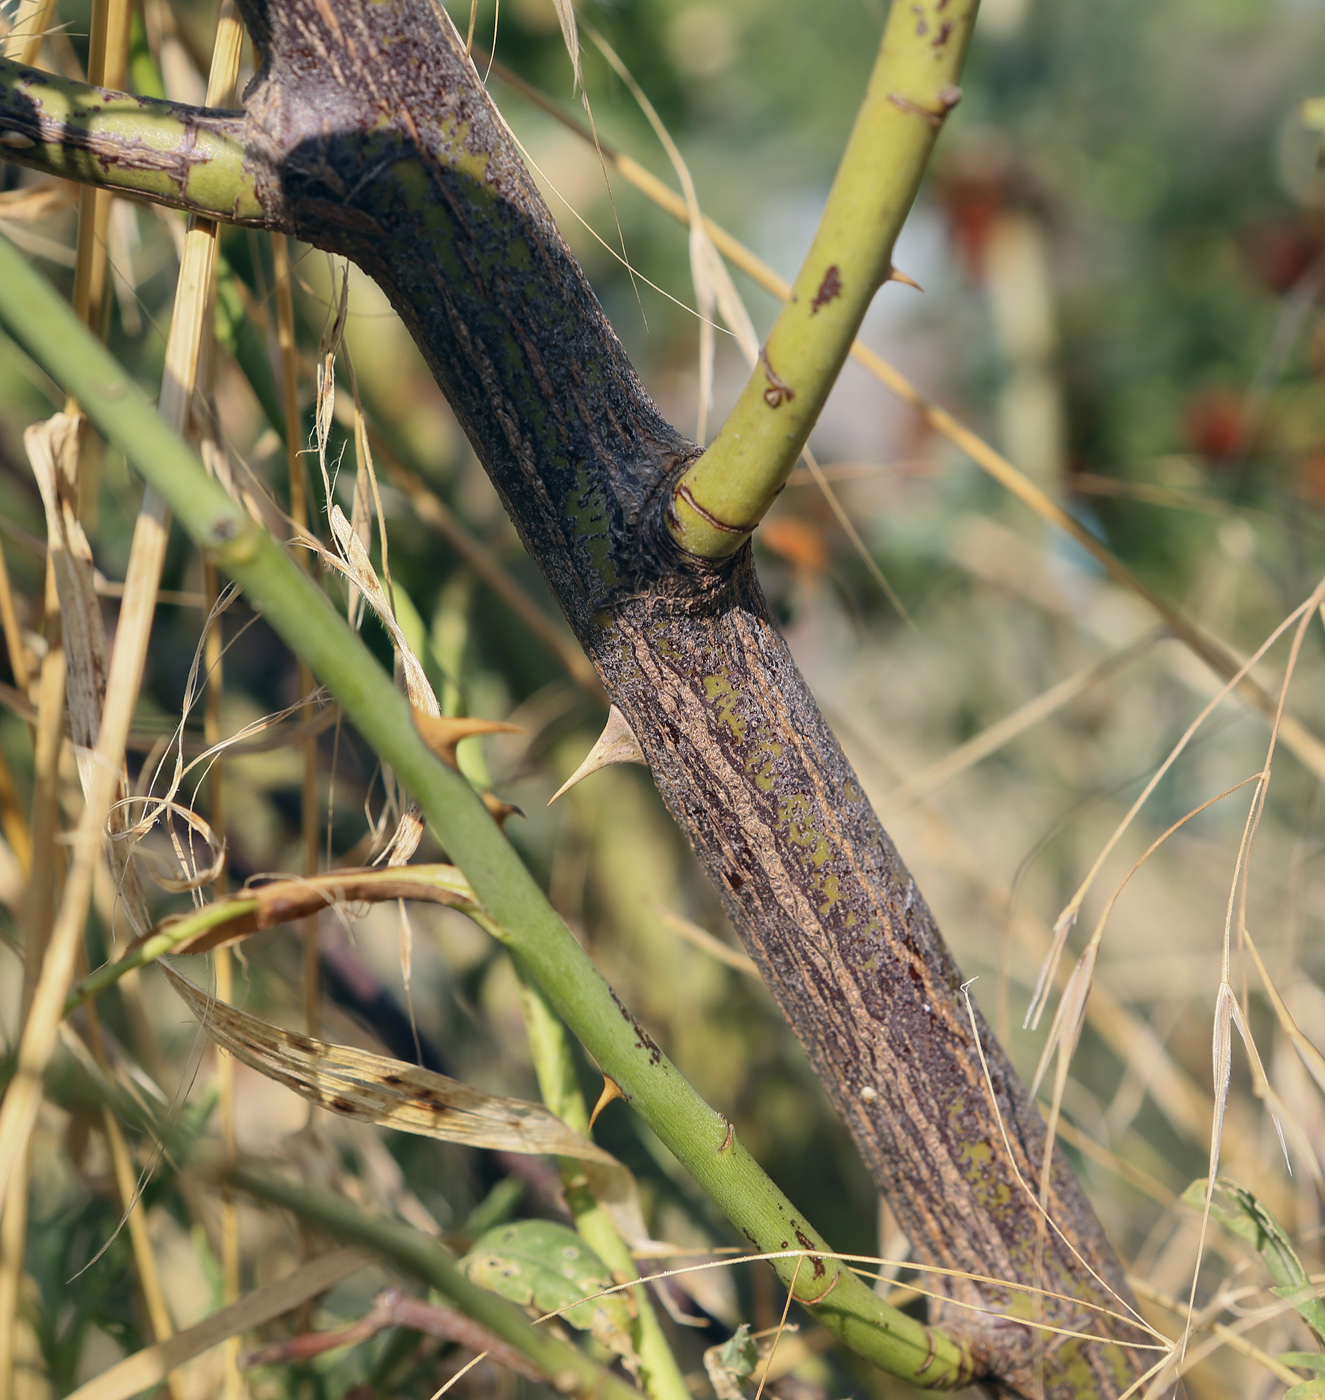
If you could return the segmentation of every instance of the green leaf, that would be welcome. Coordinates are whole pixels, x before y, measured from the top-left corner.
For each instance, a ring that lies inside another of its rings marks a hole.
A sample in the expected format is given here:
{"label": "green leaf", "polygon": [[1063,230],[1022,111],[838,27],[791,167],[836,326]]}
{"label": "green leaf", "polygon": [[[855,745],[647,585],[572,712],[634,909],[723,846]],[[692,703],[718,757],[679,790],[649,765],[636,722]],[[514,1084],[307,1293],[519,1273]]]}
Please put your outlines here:
{"label": "green leaf", "polygon": [[1325,1400],[1325,1380],[1319,1379],[1313,1379],[1294,1386],[1285,1392],[1283,1400]]}
{"label": "green leaf", "polygon": [[1325,1377],[1325,1354],[1310,1352],[1284,1352],[1279,1355],[1278,1360],[1284,1365],[1296,1368],[1316,1371]]}
{"label": "green leaf", "polygon": [[[1277,1296],[1288,1299],[1318,1339],[1325,1345],[1325,1306],[1286,1234],[1265,1206],[1248,1190],[1225,1178],[1216,1181],[1210,1204],[1210,1216],[1228,1232],[1250,1243],[1260,1254],[1275,1284],[1272,1290]],[[1197,1211],[1205,1208],[1205,1180],[1197,1180],[1184,1192],[1183,1201]]]}
{"label": "green leaf", "polygon": [[475,1282],[540,1314],[556,1313],[574,1328],[590,1332],[594,1339],[632,1364],[635,1356],[629,1335],[634,1314],[628,1294],[616,1293],[595,1297],[616,1285],[609,1269],[578,1233],[566,1226],[543,1220],[525,1220],[495,1228],[479,1238],[461,1263],[467,1274]]}
{"label": "green leaf", "polygon": [[719,1400],[742,1400],[741,1382],[752,1376],[759,1359],[759,1347],[750,1334],[749,1324],[742,1323],[726,1343],[706,1350],[703,1357],[705,1368]]}

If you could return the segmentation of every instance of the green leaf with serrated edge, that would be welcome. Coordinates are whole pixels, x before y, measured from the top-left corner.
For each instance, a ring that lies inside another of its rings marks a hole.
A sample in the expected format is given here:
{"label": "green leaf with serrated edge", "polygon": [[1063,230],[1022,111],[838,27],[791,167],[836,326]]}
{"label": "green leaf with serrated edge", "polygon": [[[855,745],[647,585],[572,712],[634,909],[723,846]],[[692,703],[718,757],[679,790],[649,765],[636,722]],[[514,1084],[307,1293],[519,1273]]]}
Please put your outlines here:
{"label": "green leaf with serrated edge", "polygon": [[750,1334],[749,1324],[742,1323],[726,1343],[706,1350],[703,1357],[705,1368],[719,1400],[742,1400],[741,1382],[751,1377],[759,1360],[759,1347]]}
{"label": "green leaf with serrated edge", "polygon": [[[1265,1206],[1248,1190],[1225,1178],[1218,1178],[1210,1204],[1210,1216],[1227,1231],[1251,1244],[1260,1254],[1276,1286],[1272,1291],[1278,1296],[1287,1298],[1318,1339],[1325,1345],[1325,1302],[1320,1298],[1286,1234]],[[1205,1207],[1205,1180],[1197,1180],[1183,1194],[1184,1203],[1199,1211]]]}
{"label": "green leaf with serrated edge", "polygon": [[1283,1400],[1325,1400],[1325,1380],[1313,1379],[1294,1386],[1285,1392]]}
{"label": "green leaf with serrated edge", "polygon": [[1325,1354],[1310,1352],[1284,1352],[1279,1355],[1277,1359],[1286,1366],[1316,1371],[1325,1377]]}
{"label": "green leaf with serrated edge", "polygon": [[635,1358],[630,1338],[633,1310],[629,1295],[617,1293],[594,1297],[615,1285],[609,1269],[578,1233],[566,1226],[543,1220],[525,1220],[497,1227],[477,1239],[461,1264],[473,1281],[542,1315],[555,1312],[574,1328],[589,1332],[594,1339],[632,1364]]}

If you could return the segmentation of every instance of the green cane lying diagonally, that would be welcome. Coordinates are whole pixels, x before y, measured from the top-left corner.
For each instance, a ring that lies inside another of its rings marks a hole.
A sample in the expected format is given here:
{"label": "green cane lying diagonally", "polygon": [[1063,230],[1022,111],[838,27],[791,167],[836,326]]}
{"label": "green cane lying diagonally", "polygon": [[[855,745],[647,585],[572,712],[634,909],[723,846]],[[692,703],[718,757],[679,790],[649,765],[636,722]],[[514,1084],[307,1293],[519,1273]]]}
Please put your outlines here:
{"label": "green cane lying diagonally", "polygon": [[[406,701],[316,585],[211,477],[184,443],[164,426],[116,360],[79,325],[66,305],[8,241],[0,238],[0,319],[43,369],[77,397],[98,428],[170,504],[181,524],[215,563],[239,582],[252,602],[330,690],[372,747],[405,781],[488,913],[508,934],[510,947],[568,1025],[654,1131],[742,1233],[763,1250],[778,1250],[790,1234],[806,1250],[827,1246],[751,1157],[724,1119],[703,1101],[614,994],[549,903],[466,781],[432,755],[414,728]],[[975,1366],[964,1344],[887,1306],[840,1263],[817,1256],[815,1270],[798,1269],[795,1258],[778,1261],[779,1273],[817,1317],[856,1351],[883,1369],[931,1388],[952,1389],[970,1382]],[[0,1109],[0,1151],[14,1131]],[[20,1071],[40,1076],[45,1064],[20,1063]]]}

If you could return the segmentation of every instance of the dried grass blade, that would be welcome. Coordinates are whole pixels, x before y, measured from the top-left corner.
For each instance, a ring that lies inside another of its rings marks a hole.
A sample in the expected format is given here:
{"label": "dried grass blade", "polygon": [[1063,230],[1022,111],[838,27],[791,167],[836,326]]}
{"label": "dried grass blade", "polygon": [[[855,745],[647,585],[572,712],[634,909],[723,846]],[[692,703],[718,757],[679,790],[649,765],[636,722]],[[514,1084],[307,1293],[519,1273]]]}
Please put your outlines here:
{"label": "dried grass blade", "polygon": [[1231,1025],[1236,1014],[1240,1019],[1240,1008],[1229,981],[1222,980],[1218,991],[1213,1022],[1212,1050],[1214,1095],[1214,1110],[1212,1119],[1206,1189],[1199,1239],[1184,1327],[1178,1350],[1179,1359],[1185,1359],[1189,1342],[1195,1329],[1195,1296],[1204,1252],[1219,1161],[1231,1074]]}
{"label": "dried grass blade", "polygon": [[[1092,939],[1080,956],[1061,995],[1030,1089],[1031,1098],[1035,1097],[1051,1060],[1057,1054],[1060,1067],[1067,1065],[1076,1052],[1092,985],[1099,943]],[[1052,1116],[1057,1117],[1060,1105],[1062,1084],[1056,1083]],[[1051,1131],[1047,1136],[1050,1142],[1053,1136]]]}
{"label": "dried grass blade", "polygon": [[[752,365],[758,355],[758,341],[750,316],[708,232],[689,167],[656,109],[612,46],[593,28],[589,30],[596,46],[631,93],[663,147],[682,187],[689,233],[689,258],[700,323],[699,398],[696,441],[704,445],[707,433],[707,413],[711,406],[715,356],[714,328],[710,317],[716,305]],[[601,160],[605,158],[594,133]]]}
{"label": "dried grass blade", "polygon": [[32,66],[36,60],[56,7],[56,0],[21,0],[12,13],[9,26],[0,45],[5,57],[14,58],[25,66]]}
{"label": "dried grass blade", "polygon": [[578,28],[574,8],[573,0],[552,0],[566,48],[572,65],[575,89],[583,91],[583,78],[581,64]]}
{"label": "dried grass blade", "polygon": [[[423,667],[395,617],[394,607],[374,568],[363,535],[332,500],[333,488],[326,450],[335,412],[335,358],[342,344],[348,312],[348,268],[346,264],[332,317],[319,348],[315,431],[318,455],[336,552],[318,546],[318,553],[325,563],[345,576],[351,585],[351,612],[362,602],[367,602],[391,636],[411,704],[430,715],[440,715],[440,707]],[[422,838],[424,827],[420,808],[411,798],[402,803],[398,823],[380,858],[388,865],[403,865],[412,856]],[[361,430],[362,414],[356,411],[356,453],[367,440]],[[361,512],[357,489],[354,510],[356,524],[365,525],[367,518],[366,504]],[[369,480],[375,494],[376,484],[370,473]]]}
{"label": "dried grass blade", "polygon": [[[1063,992],[1033,1083],[1031,1094],[1035,1094],[1055,1048],[1069,1059],[1074,1054],[1084,1019],[1097,956],[1107,924],[1118,901],[1132,879],[1156,851],[1189,822],[1212,806],[1251,783],[1258,782],[1260,775],[1253,775],[1191,809],[1152,841],[1111,893],[1097,921],[1087,945]],[[1060,1095],[1055,1097],[1054,1116],[1058,1115]]]}
{"label": "dried grass blade", "polygon": [[1258,947],[1245,929],[1242,934],[1242,942],[1251,954],[1281,1026],[1321,1093],[1325,1096],[1325,1056],[1300,1028],[1269,974]]}
{"label": "dried grass blade", "polygon": [[[324,559],[350,580],[390,634],[398,657],[406,692],[413,707],[433,717],[440,716],[440,706],[422,665],[397,621],[389,599],[371,563],[367,549],[338,505],[332,505],[330,512],[331,531],[342,556],[339,560],[329,552],[324,553]],[[403,804],[396,828],[381,858],[389,865],[404,865],[417,849],[424,830],[421,809],[412,798]]]}
{"label": "dried grass blade", "polygon": [[[5,1199],[11,1172],[30,1137],[40,1105],[42,1077],[53,1053],[90,901],[105,821],[118,787],[128,733],[140,685],[166,542],[166,509],[155,492],[146,489],[134,533],[96,752],[84,808],[74,835],[74,855],[55,924],[20,1041],[17,1073],[0,1107],[0,1203]],[[206,312],[215,248],[214,225],[189,227],[168,342],[159,413],[177,432],[184,428],[195,385],[200,342],[208,323]],[[229,83],[209,84],[209,102],[219,106],[225,86],[233,87],[237,67],[239,30],[233,22]],[[233,0],[225,0],[223,14],[235,15]]]}
{"label": "dried grass blade", "polygon": [[[1280,622],[1252,656],[1226,682],[1191,722],[1108,839],[1055,924],[1053,946],[1044,961],[1024,1024],[1032,1029],[1038,1024],[1067,934],[1074,925],[1086,896],[1107,859],[1158,785],[1217,706],[1243,682],[1249,680],[1252,668],[1290,627],[1314,613],[1318,596],[1314,594]],[[1282,703],[1271,710],[1275,736],[1283,735]],[[1300,632],[1294,648],[1300,645]]]}
{"label": "dried grass blade", "polygon": [[901,813],[993,754],[1079,696],[1148,652],[1163,635],[1156,630],[1129,646],[1081,669],[1035,697],[950,751],[927,769],[908,779],[886,796],[884,803],[888,812]]}
{"label": "dried grass blade", "polygon": [[174,1369],[239,1334],[262,1325],[293,1310],[368,1265],[372,1257],[356,1249],[338,1249],[307,1262],[283,1278],[263,1286],[168,1340],[148,1347],[124,1359],[73,1392],[67,1400],[125,1400],[158,1384]]}
{"label": "dried grass blade", "polygon": [[28,650],[22,635],[9,571],[2,544],[0,544],[0,622],[16,686],[19,692],[26,697],[31,679]]}

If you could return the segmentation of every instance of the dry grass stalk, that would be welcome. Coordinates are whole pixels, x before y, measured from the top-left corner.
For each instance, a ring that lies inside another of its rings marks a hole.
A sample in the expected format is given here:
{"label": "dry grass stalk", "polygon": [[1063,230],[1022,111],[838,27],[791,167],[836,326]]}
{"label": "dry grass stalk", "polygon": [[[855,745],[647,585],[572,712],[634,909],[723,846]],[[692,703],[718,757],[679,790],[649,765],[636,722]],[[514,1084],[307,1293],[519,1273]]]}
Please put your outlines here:
{"label": "dry grass stalk", "polygon": [[[91,550],[77,515],[78,418],[59,414],[47,422],[31,427],[25,435],[25,443],[46,511],[49,543],[48,560],[57,590],[62,631],[62,650],[67,670],[67,711],[84,792],[88,791],[106,684],[107,657],[106,638],[94,585]],[[173,1331],[142,1211],[136,1210],[138,1185],[125,1137],[109,1106],[104,1106],[101,1119],[121,1208],[125,1213],[145,1309],[156,1339],[163,1340]],[[97,1063],[104,1066],[104,1047],[94,1009],[89,1019],[90,1041]],[[121,862],[112,861],[121,882],[126,872]]]}
{"label": "dry grass stalk", "polygon": [[[58,825],[59,762],[68,676],[59,629],[55,576],[47,562],[47,654],[42,666],[35,756],[33,821],[37,858],[30,863],[24,918],[24,994],[25,1038],[37,989],[37,968],[44,972],[60,870],[53,842]],[[0,1395],[7,1399],[13,1382],[19,1295],[22,1282],[31,1153],[28,1128],[13,1137],[12,1178],[0,1170],[0,1238],[5,1246],[0,1271]],[[79,193],[81,206],[75,276],[75,303],[83,319],[99,324],[105,264],[105,233],[111,196],[87,188]],[[122,83],[128,43],[128,7],[116,0],[112,7],[94,5],[90,57],[92,81],[105,82],[108,73]],[[23,3],[3,46],[7,55],[17,49],[25,63],[36,55],[54,3]],[[0,609],[17,684],[26,690],[27,668],[7,571],[3,569]],[[34,1118],[39,1100],[37,1083],[17,1080],[0,1113],[0,1135],[3,1139],[3,1116],[10,1097],[19,1100],[13,1114]],[[77,466],[70,463],[71,481],[77,483]],[[72,957],[68,958],[68,975],[72,976]]]}
{"label": "dry grass stalk", "polygon": [[282,1278],[254,1290],[235,1303],[217,1311],[196,1326],[127,1357],[72,1393],[67,1400],[126,1400],[160,1383],[170,1372],[212,1348],[298,1308],[372,1262],[368,1255],[353,1249],[335,1249],[301,1265]]}
{"label": "dry grass stalk", "polygon": [[1133,645],[1082,668],[946,753],[937,763],[907,779],[886,796],[882,805],[886,813],[899,813],[924,800],[944,785],[992,755],[1104,680],[1147,653],[1160,637],[1160,633],[1152,633]]}
{"label": "dry grass stalk", "polygon": [[27,693],[31,677],[27,647],[24,641],[15,603],[11,579],[2,544],[0,544],[0,621],[15,683],[20,692]]}
{"label": "dry grass stalk", "polygon": [[[277,332],[290,515],[297,530],[307,534],[309,526],[306,478],[301,452],[304,436],[299,396],[299,357],[296,343],[293,292],[288,240],[282,233],[272,237]],[[301,815],[302,873],[315,875],[319,861],[318,753],[315,735],[302,745]],[[310,917],[302,931],[303,960],[302,977],[306,1029],[311,1035],[317,1032],[319,1002],[318,937],[316,917]],[[298,674],[301,695],[310,695],[315,688],[311,671],[300,661]],[[311,702],[301,712],[305,721],[312,716]]]}
{"label": "dry grass stalk", "polygon": [[13,13],[7,30],[0,44],[0,49],[6,58],[12,58],[29,67],[35,63],[56,7],[56,0],[20,0]]}

